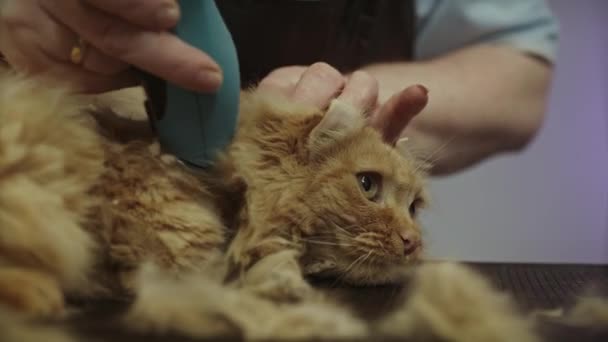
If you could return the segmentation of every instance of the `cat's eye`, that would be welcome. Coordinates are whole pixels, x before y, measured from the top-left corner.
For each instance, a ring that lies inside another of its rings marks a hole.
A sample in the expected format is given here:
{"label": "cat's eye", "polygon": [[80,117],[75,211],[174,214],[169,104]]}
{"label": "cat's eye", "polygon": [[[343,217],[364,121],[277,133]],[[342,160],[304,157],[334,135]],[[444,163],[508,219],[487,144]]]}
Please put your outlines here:
{"label": "cat's eye", "polygon": [[417,198],[410,204],[409,208],[409,212],[411,217],[415,217],[417,215],[418,209],[422,206],[423,202],[422,199],[418,198]]}
{"label": "cat's eye", "polygon": [[373,201],[377,201],[381,192],[382,178],[378,173],[370,172],[364,172],[356,175],[359,186],[365,197],[369,200]]}

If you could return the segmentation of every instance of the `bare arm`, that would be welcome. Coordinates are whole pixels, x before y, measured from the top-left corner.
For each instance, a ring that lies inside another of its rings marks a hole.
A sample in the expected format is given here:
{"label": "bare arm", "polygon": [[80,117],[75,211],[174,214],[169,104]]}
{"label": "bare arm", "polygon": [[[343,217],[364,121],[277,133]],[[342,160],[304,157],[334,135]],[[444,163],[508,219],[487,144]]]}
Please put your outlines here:
{"label": "bare arm", "polygon": [[409,63],[399,63],[371,65],[364,69],[377,79],[380,86],[380,103],[384,103],[389,96],[401,90],[407,85],[419,83],[430,89],[428,106],[411,121],[404,132],[426,158],[434,162],[433,173],[439,175],[453,173],[473,165],[496,153],[519,150],[527,145],[541,126],[552,72],[551,66],[546,62],[507,47],[485,45],[466,48],[430,61]]}

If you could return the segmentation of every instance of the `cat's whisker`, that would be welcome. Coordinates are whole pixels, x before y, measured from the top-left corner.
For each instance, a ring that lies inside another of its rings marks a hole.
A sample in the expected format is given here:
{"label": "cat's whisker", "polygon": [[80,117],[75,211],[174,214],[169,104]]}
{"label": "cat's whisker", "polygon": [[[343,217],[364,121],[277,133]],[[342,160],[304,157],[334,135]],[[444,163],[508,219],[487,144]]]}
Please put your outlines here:
{"label": "cat's whisker", "polygon": [[327,232],[315,233],[315,234],[305,237],[301,237],[301,239],[309,239],[326,241],[330,242],[334,242],[338,241],[338,242],[346,240],[353,240],[352,236],[342,234],[340,231],[329,231]]}
{"label": "cat's whisker", "polygon": [[357,239],[368,239],[381,238],[382,236],[382,234],[375,232],[365,232],[356,236]]}
{"label": "cat's whisker", "polygon": [[373,250],[370,250],[362,262],[362,264],[365,263],[371,256],[373,259]]}
{"label": "cat's whisker", "polygon": [[388,255],[389,254],[390,254],[382,242],[379,242],[378,245],[382,251]]}
{"label": "cat's whisker", "polygon": [[371,239],[356,239],[359,245],[363,246],[367,248],[375,248],[379,247],[379,243],[378,242]]}
{"label": "cat's whisker", "polygon": [[[361,264],[362,265],[366,263],[367,262],[372,263],[376,260],[377,256],[377,254],[373,253],[370,249],[369,257],[364,260]],[[370,272],[366,272],[363,276],[363,278],[365,281],[372,280],[373,277],[371,273]]]}
{"label": "cat's whisker", "polygon": [[358,228],[362,230],[363,230],[364,233],[370,233],[370,231],[368,229],[366,225],[359,225]]}
{"label": "cat's whisker", "polygon": [[332,287],[337,283],[341,281],[349,275],[355,268],[355,266],[359,266],[365,263],[366,260],[372,255],[373,251],[374,250],[368,250],[370,251],[366,254],[362,254],[354,261],[343,271],[341,276],[332,284]]}
{"label": "cat's whisker", "polygon": [[[364,242],[368,242],[369,245],[374,247],[378,247],[382,248],[384,252],[388,253],[379,239],[383,238],[383,234],[378,233],[376,232],[365,230],[365,232],[357,235],[353,240],[359,242],[359,241]],[[362,228],[366,229],[365,228],[364,225]]]}
{"label": "cat's whisker", "polygon": [[[370,250],[363,260],[358,264],[361,265],[365,264],[365,262],[369,260],[370,256],[372,256],[373,252],[373,250]],[[351,270],[352,272],[352,269]]]}
{"label": "cat's whisker", "polygon": [[456,139],[456,136],[454,135],[439,146],[433,151],[427,155],[425,159],[423,161],[422,165],[417,165],[414,170],[414,172],[415,172],[419,171],[422,166],[423,165],[427,164],[431,164],[437,161],[439,157],[439,153],[440,153],[451,143]]}
{"label": "cat's whisker", "polygon": [[327,245],[343,247],[351,247],[354,245],[348,244],[339,243],[327,241],[314,240],[308,239],[299,239],[302,241],[309,243],[317,244],[322,245]]}
{"label": "cat's whisker", "polygon": [[344,274],[348,274],[348,273],[359,261],[359,260],[363,259],[364,256],[365,258],[365,254],[360,254],[359,257],[352,262],[348,266],[344,271]]}
{"label": "cat's whisker", "polygon": [[347,235],[351,236],[355,235],[351,232],[347,230],[349,229],[357,226],[357,224],[354,224],[344,227],[341,226],[332,220],[330,220],[328,221],[332,224],[333,228],[337,229],[341,231]]}
{"label": "cat's whisker", "polygon": [[320,236],[325,236],[334,237],[341,232],[337,232],[329,230],[328,231],[318,232],[313,233],[315,234],[308,235],[311,237]]}
{"label": "cat's whisker", "polygon": [[352,268],[361,260],[365,257],[365,254],[362,254],[354,260],[345,270],[341,272],[342,274],[332,283],[330,287],[334,287],[334,286],[342,281],[349,273]]}

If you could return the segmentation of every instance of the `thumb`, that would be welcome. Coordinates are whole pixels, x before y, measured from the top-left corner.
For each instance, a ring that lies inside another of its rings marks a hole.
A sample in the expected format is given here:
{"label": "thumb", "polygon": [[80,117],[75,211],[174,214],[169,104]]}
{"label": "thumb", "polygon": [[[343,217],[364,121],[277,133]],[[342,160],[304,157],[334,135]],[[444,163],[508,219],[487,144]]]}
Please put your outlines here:
{"label": "thumb", "polygon": [[370,125],[381,132],[385,141],[389,144],[393,145],[397,140],[402,132],[413,118],[423,110],[427,104],[428,100],[428,91],[422,84],[408,87],[389,98],[370,118]]}

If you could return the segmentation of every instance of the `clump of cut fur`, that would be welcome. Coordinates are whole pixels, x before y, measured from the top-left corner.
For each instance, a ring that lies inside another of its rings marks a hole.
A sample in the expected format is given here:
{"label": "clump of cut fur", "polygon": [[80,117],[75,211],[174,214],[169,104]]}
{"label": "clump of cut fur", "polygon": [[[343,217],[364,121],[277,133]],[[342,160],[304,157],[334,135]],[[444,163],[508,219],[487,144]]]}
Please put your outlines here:
{"label": "clump of cut fur", "polygon": [[224,286],[211,276],[212,271],[199,274],[192,274],[178,281],[168,277],[151,265],[147,265],[140,273],[138,297],[133,307],[124,319],[127,326],[138,331],[162,333],[177,333],[195,337],[241,336],[248,340],[273,339],[348,338],[359,338],[365,336],[367,332],[366,325],[335,305],[320,301],[311,301],[292,304],[281,304],[264,299],[245,289],[232,286]]}
{"label": "clump of cut fur", "polygon": [[379,332],[394,337],[406,337],[414,340],[455,341],[511,341],[532,342],[540,340],[534,331],[533,323],[518,312],[510,298],[506,295],[492,288],[488,281],[478,274],[464,266],[450,263],[424,265],[413,274],[413,288],[405,303],[390,316],[378,325]]}
{"label": "clump of cut fur", "polygon": [[75,337],[64,330],[53,325],[37,323],[32,323],[27,317],[23,317],[17,314],[12,310],[8,310],[5,308],[0,308],[0,341],[7,342],[75,342],[79,341]]}
{"label": "clump of cut fur", "polygon": [[565,321],[570,324],[582,326],[589,326],[603,327],[608,330],[608,299],[603,297],[595,296],[584,296],[579,299],[574,306],[565,315]]}

